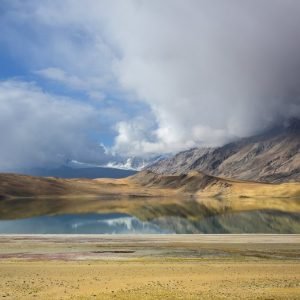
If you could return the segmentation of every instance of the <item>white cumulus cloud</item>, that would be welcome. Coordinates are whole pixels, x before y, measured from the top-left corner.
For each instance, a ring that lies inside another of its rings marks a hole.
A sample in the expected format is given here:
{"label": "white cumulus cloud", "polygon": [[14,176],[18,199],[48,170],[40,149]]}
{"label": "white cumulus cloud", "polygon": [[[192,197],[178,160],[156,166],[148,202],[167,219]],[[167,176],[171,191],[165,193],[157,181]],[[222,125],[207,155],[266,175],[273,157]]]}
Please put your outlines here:
{"label": "white cumulus cloud", "polygon": [[68,159],[73,159],[88,162],[96,162],[101,163],[107,159],[103,147],[91,142],[87,137],[89,131],[97,129],[99,125],[99,114],[90,106],[44,92],[34,84],[18,81],[9,80],[0,82],[0,135],[1,139],[0,156],[0,168],[2,171],[19,170],[34,167],[51,167],[62,164]]}

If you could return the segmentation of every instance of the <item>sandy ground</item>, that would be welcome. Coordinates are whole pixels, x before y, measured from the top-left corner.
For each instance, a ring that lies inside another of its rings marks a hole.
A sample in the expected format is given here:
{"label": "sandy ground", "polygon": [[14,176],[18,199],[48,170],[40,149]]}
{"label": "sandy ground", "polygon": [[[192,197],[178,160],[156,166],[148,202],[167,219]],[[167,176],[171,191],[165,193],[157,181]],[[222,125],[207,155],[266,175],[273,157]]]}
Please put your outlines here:
{"label": "sandy ground", "polygon": [[116,236],[94,235],[50,235],[22,236],[2,235],[0,239],[0,298],[5,299],[198,299],[300,299],[300,235],[135,235]]}

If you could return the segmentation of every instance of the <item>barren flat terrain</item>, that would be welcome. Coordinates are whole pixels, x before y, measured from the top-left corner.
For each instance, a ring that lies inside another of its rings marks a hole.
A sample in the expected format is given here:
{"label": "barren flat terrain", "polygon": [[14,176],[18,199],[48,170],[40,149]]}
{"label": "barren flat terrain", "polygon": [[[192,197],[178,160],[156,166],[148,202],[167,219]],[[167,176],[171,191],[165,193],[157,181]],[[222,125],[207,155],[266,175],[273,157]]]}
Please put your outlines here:
{"label": "barren flat terrain", "polygon": [[0,240],[0,296],[4,299],[226,299],[300,299],[300,235],[109,235],[1,235]]}

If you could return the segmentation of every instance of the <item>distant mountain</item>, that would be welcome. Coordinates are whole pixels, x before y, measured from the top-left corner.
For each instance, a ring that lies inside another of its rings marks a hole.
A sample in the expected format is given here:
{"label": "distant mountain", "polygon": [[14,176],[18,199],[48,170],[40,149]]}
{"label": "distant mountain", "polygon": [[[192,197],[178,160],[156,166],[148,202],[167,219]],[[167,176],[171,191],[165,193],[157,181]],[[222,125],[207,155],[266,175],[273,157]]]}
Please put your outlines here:
{"label": "distant mountain", "polygon": [[127,170],[114,168],[98,167],[77,167],[61,166],[61,167],[53,169],[37,168],[26,171],[21,173],[29,175],[36,176],[48,177],[71,178],[87,178],[91,179],[100,178],[122,178],[130,176],[138,172],[137,171],[131,170]]}
{"label": "distant mountain", "polygon": [[291,120],[288,126],[275,128],[259,135],[247,138],[215,148],[196,148],[181,152],[174,156],[157,162],[146,168],[158,174],[185,174],[193,170],[204,172],[205,174],[223,177],[264,182],[273,182],[300,181],[300,120]]}
{"label": "distant mountain", "polygon": [[167,157],[166,155],[162,156],[163,155],[159,156],[145,158],[139,157],[125,157],[127,158],[116,157],[115,161],[110,162],[105,165],[100,165],[89,163],[73,160],[66,160],[64,165],[58,167],[52,168],[35,168],[18,171],[13,171],[16,173],[34,176],[50,177],[69,178],[86,178],[90,179],[101,178],[122,178],[130,176],[135,174],[149,165],[153,163],[163,159]]}

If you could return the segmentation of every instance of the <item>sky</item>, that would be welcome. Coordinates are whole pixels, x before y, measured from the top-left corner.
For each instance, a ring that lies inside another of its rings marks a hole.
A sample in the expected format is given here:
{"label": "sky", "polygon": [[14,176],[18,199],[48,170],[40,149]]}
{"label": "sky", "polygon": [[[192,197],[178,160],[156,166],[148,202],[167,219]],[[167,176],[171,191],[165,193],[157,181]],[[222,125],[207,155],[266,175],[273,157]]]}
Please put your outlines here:
{"label": "sky", "polygon": [[123,157],[137,156],[146,157],[167,153],[172,153],[194,147],[218,146],[230,141],[255,134],[275,125],[286,123],[289,119],[300,116],[300,1],[296,0],[184,0],[63,0],[1,0],[0,8],[0,171],[59,165],[70,159],[90,163],[105,164]]}

